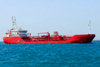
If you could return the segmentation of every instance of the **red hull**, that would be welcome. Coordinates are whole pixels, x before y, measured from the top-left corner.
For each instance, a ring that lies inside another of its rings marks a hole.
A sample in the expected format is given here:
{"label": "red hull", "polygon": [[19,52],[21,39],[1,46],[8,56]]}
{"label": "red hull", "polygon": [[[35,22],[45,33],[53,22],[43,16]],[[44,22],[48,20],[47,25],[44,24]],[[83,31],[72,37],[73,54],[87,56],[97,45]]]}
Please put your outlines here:
{"label": "red hull", "polygon": [[55,40],[57,41],[50,39],[51,40],[46,39],[48,40],[32,40],[32,38],[30,37],[24,38],[24,39],[18,36],[19,37],[4,37],[3,39],[6,44],[49,44],[47,43],[51,44],[55,44],[66,43],[91,43],[95,36],[95,34],[85,34],[83,35],[75,35],[69,38],[70,39],[59,40]]}

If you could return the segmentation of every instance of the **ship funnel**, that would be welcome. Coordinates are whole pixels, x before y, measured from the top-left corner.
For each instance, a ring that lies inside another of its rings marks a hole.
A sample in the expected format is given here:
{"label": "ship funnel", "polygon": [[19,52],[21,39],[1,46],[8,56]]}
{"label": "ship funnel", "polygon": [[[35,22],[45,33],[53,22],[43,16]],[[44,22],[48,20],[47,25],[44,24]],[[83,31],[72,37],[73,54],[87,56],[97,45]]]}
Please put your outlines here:
{"label": "ship funnel", "polygon": [[15,16],[12,16],[12,22],[13,26],[12,24],[13,28],[13,29],[17,29],[16,20]]}

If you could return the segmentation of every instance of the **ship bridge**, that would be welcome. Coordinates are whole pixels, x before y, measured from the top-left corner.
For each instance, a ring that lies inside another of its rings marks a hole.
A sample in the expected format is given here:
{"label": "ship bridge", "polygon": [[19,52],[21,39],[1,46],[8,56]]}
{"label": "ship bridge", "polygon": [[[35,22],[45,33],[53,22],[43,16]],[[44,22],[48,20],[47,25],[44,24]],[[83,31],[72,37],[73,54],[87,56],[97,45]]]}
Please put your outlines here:
{"label": "ship bridge", "polygon": [[27,30],[18,30],[18,35],[21,37],[27,37],[28,33],[27,34]]}

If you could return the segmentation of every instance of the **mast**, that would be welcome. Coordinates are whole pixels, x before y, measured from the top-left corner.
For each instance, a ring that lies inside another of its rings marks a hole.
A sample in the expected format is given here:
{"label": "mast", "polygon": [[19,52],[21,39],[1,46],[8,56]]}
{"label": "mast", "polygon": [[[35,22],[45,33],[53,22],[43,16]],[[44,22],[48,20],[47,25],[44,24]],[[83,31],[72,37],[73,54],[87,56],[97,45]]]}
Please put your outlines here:
{"label": "mast", "polygon": [[92,33],[91,32],[91,20],[89,20],[88,29],[89,29],[88,34]]}
{"label": "mast", "polygon": [[15,16],[12,16],[12,23],[13,29],[17,29],[16,20]]}

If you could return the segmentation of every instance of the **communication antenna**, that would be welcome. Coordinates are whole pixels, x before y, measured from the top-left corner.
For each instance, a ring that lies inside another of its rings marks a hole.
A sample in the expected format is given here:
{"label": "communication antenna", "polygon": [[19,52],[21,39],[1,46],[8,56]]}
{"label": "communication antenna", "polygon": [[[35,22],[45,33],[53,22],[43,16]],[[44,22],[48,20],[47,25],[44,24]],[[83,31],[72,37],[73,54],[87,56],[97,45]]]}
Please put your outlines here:
{"label": "communication antenna", "polygon": [[88,32],[90,35],[91,31],[91,20],[89,20],[89,22],[88,26],[89,32]]}
{"label": "communication antenna", "polygon": [[12,24],[13,28],[13,29],[17,29],[16,20],[15,16],[12,16],[12,22],[13,26]]}

